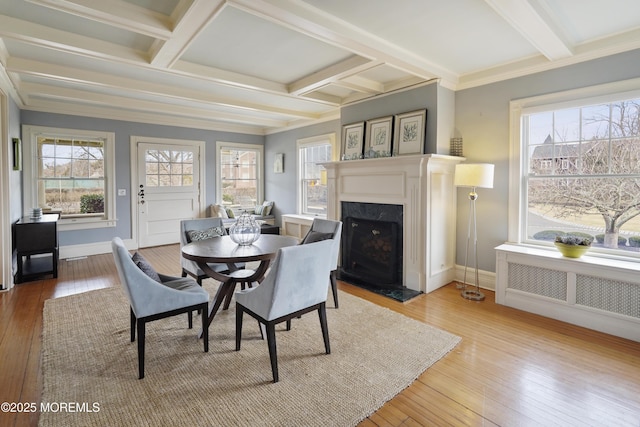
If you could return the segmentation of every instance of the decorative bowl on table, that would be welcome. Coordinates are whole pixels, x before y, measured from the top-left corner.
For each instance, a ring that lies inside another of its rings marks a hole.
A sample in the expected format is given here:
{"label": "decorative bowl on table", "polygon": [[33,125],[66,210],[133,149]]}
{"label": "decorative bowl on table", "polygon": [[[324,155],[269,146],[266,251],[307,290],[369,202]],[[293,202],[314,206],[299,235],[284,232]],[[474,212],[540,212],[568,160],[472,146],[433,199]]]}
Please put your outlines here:
{"label": "decorative bowl on table", "polygon": [[261,232],[260,226],[252,216],[249,213],[245,212],[238,217],[236,222],[229,228],[229,235],[232,241],[242,246],[251,245],[260,238]]}

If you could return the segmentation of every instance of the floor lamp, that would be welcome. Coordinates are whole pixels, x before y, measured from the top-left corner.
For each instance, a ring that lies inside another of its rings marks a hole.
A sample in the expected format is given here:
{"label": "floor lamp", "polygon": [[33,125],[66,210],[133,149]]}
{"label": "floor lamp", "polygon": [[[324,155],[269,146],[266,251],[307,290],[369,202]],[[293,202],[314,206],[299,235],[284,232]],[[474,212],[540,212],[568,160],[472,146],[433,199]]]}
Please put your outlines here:
{"label": "floor lamp", "polygon": [[[468,193],[469,201],[469,212],[467,242],[466,246],[464,276],[461,295],[467,299],[478,301],[484,300],[485,296],[480,290],[479,285],[477,238],[476,213],[476,202],[478,195],[475,188],[493,188],[494,164],[457,164],[455,170],[454,185],[458,187],[470,187],[472,190]],[[473,227],[473,238],[475,261],[475,282],[476,286],[474,290],[467,290],[467,272],[469,247],[471,239],[472,229]]]}

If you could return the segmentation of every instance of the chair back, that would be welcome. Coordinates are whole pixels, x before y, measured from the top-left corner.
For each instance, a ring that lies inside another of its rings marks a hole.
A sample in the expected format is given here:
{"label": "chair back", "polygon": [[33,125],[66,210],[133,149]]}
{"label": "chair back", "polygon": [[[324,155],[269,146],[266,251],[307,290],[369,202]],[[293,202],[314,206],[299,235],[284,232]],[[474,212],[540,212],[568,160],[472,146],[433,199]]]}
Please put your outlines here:
{"label": "chair back", "polygon": [[332,271],[337,269],[338,260],[341,242],[342,222],[340,221],[316,218],[314,218],[312,225],[305,239],[313,232],[322,233],[330,233],[333,235],[332,239],[333,245],[331,249],[332,259]]}
{"label": "chair back", "polygon": [[327,278],[330,274],[332,262],[332,240],[325,240],[319,242],[282,248],[278,252],[267,275],[258,287],[236,294],[237,301],[266,320],[271,320],[326,301],[329,282]]}
{"label": "chair back", "polygon": [[[210,218],[202,218],[183,220],[180,223],[180,248],[189,243],[187,232],[196,230],[199,231],[203,231],[213,227],[217,227],[221,228],[223,234],[227,234],[222,218],[216,217],[212,217]],[[197,276],[204,276],[204,273],[194,261],[185,258],[181,256],[180,258],[181,266],[184,270],[189,272]],[[221,265],[215,268],[217,270],[226,269],[226,265]]]}
{"label": "chair back", "polygon": [[119,277],[127,295],[132,309],[138,319],[140,318],[159,313],[163,313],[174,309],[208,301],[209,294],[193,281],[193,289],[186,291],[171,288],[155,281],[146,274],[136,265],[121,239],[117,237],[112,240],[112,250]]}
{"label": "chair back", "polygon": [[112,241],[112,250],[119,277],[122,284],[128,297],[131,307],[136,315],[142,311],[142,302],[144,298],[144,284],[148,281],[152,281],[134,262],[131,255],[120,238],[116,236]]}
{"label": "chair back", "polygon": [[180,222],[180,241],[181,247],[189,243],[187,235],[187,232],[196,230],[201,232],[210,228],[217,227],[221,228],[222,233],[226,235],[226,230],[224,226],[223,219],[218,217],[213,217],[209,218],[201,218],[182,220]]}

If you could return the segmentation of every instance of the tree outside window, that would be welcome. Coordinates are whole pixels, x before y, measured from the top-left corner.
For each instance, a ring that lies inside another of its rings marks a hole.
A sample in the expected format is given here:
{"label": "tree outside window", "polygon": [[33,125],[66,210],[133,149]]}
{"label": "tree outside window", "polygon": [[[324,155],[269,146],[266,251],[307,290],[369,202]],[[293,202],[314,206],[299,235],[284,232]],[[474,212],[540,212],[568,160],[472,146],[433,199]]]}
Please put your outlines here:
{"label": "tree outside window", "polygon": [[40,136],[37,140],[37,164],[38,172],[37,183],[38,205],[43,208],[61,212],[61,216],[92,215],[104,215],[105,197],[105,140],[86,140],[59,138]]}
{"label": "tree outside window", "polygon": [[528,212],[526,218],[528,239],[551,239],[556,231],[588,234],[594,237],[596,246],[627,251],[639,251],[640,244],[640,99],[630,99],[614,102],[534,113],[522,116],[523,140],[527,156],[527,200]]}

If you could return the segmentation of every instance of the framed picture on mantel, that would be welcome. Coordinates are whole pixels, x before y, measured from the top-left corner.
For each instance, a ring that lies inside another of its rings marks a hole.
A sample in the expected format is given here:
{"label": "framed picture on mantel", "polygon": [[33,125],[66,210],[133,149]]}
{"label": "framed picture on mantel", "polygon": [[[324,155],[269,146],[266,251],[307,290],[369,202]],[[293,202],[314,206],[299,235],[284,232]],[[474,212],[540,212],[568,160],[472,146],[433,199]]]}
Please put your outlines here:
{"label": "framed picture on mantel", "polygon": [[342,151],[341,160],[353,160],[362,158],[365,127],[365,121],[355,123],[343,126]]}
{"label": "framed picture on mantel", "polygon": [[426,123],[426,114],[427,110],[423,109],[396,115],[395,120],[396,125],[394,134],[393,151],[393,156],[419,154],[424,154]]}

